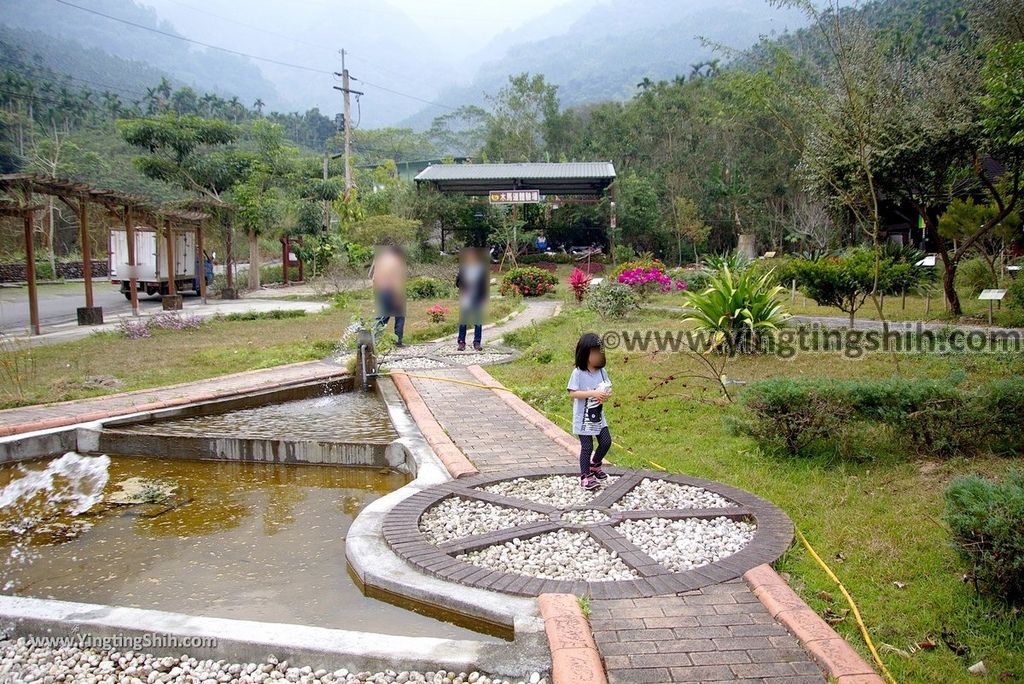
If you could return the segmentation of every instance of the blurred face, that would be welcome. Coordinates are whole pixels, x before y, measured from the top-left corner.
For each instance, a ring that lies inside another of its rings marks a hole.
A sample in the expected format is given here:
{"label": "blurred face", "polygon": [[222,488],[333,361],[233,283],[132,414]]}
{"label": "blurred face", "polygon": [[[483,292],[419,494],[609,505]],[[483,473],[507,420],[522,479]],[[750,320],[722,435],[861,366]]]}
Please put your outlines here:
{"label": "blurred face", "polygon": [[590,349],[588,362],[589,366],[594,369],[600,369],[604,367],[606,363],[605,353],[599,348]]}
{"label": "blurred face", "polygon": [[479,252],[475,249],[466,249],[462,254],[462,262],[467,265],[476,264],[480,262],[480,257]]}

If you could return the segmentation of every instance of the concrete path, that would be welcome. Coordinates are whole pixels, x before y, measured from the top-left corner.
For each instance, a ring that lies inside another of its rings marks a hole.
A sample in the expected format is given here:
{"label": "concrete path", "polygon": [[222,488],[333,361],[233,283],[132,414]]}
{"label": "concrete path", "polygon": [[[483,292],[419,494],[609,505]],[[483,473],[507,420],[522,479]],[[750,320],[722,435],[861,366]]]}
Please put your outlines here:
{"label": "concrete path", "polygon": [[[975,332],[998,335],[1024,335],[1024,329],[959,323],[930,321],[901,321],[889,320],[888,324],[891,331],[909,330],[914,331],[930,331],[937,332],[955,329],[967,332]],[[832,329],[846,329],[850,327],[848,316],[829,316],[793,315],[790,320],[795,324],[811,325],[815,324]],[[855,318],[853,329],[862,330],[883,331],[882,321],[863,318]],[[682,313],[686,311],[686,307],[667,306],[652,306],[651,309],[673,313]]]}
{"label": "concrete path", "polygon": [[[275,310],[303,310],[311,313],[320,311],[330,306],[330,302],[296,301],[257,298],[253,296],[235,300],[210,299],[204,305],[199,297],[184,296],[182,313],[207,317],[219,314],[225,315],[233,313],[260,312]],[[78,326],[74,319],[48,325],[44,322],[41,336],[29,335],[26,326],[0,327],[0,331],[9,335],[20,345],[41,345],[72,341],[86,337],[97,331],[114,331],[121,320],[133,318],[130,308],[114,313],[104,312],[104,324],[99,326]],[[163,313],[161,300],[157,298],[140,299],[140,319]]]}

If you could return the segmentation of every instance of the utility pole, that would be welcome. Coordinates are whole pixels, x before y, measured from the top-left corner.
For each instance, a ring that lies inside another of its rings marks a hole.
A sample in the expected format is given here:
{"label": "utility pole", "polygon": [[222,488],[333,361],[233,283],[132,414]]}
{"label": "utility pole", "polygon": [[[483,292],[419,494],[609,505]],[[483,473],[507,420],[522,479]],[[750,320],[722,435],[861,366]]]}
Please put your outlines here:
{"label": "utility pole", "polygon": [[345,62],[345,49],[341,50],[342,69],[341,73],[334,73],[342,78],[342,87],[334,86],[335,89],[340,90],[343,94],[344,120],[344,153],[345,175],[345,192],[347,198],[353,187],[353,183],[351,167],[351,127],[350,94],[363,95],[361,91],[354,91],[350,89],[350,77]]}
{"label": "utility pole", "polygon": [[[330,214],[330,201],[324,198],[323,205],[323,218],[322,229],[325,234],[329,232],[330,228],[331,215]],[[323,179],[325,182],[325,193],[326,191],[326,183],[329,179],[329,161],[330,157],[329,152],[325,149],[323,164]]]}

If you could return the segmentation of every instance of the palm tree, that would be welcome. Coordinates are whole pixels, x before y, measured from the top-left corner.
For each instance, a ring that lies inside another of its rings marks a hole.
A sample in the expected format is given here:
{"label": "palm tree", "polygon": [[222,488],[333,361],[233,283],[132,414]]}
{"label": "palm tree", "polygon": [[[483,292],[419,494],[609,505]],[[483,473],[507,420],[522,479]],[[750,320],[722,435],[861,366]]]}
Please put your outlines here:
{"label": "palm tree", "polygon": [[259,116],[262,116],[262,112],[265,105],[264,101],[258,97],[253,104],[253,107],[256,111]]}

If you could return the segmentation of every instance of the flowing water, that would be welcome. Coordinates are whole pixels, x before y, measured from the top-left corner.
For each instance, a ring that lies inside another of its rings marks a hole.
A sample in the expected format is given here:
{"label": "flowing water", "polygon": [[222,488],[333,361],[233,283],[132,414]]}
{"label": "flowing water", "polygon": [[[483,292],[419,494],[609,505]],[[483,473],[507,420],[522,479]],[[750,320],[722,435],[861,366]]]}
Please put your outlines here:
{"label": "flowing water", "polygon": [[385,406],[375,394],[364,392],[345,392],[335,394],[207,415],[163,420],[118,427],[117,430],[152,434],[172,434],[184,436],[227,436],[260,439],[277,439],[295,441],[358,442],[373,444],[386,444],[397,438]]}
{"label": "flowing water", "polygon": [[[344,467],[231,463],[130,457],[83,457],[72,453],[50,462],[0,468],[0,553],[9,559],[0,569],[0,586],[9,594],[156,609],[208,616],[303,624],[393,634],[455,638],[486,638],[474,632],[364,596],[347,575],[344,538],[351,522],[368,503],[408,482],[405,476],[389,471]],[[84,475],[78,485],[65,484],[70,472]]]}

